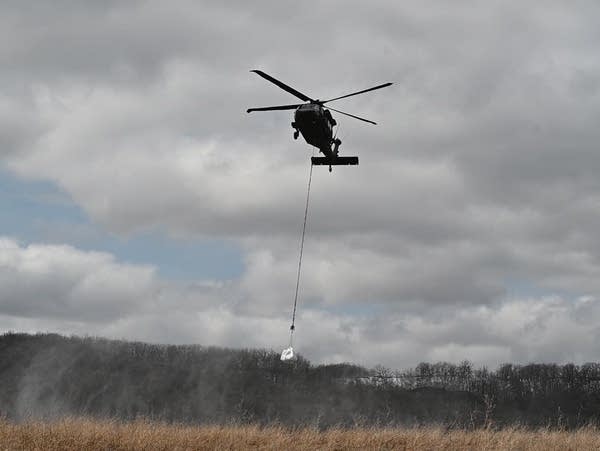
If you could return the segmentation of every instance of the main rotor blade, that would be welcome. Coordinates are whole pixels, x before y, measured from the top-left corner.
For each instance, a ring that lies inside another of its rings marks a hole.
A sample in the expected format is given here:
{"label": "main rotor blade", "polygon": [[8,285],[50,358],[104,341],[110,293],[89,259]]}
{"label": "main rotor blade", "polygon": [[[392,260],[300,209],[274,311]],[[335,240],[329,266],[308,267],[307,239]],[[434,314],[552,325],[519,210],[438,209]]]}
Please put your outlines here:
{"label": "main rotor blade", "polygon": [[314,101],[311,98],[289,86],[267,74],[265,72],[258,70],[250,70],[255,73],[276,85],[282,89],[290,93],[300,99],[304,101]]}
{"label": "main rotor blade", "polygon": [[247,113],[249,113],[253,111],[262,111],[283,110],[288,110],[295,109],[302,105],[303,104],[292,104],[290,105],[285,105],[275,106],[265,107],[251,108],[247,109]]}
{"label": "main rotor blade", "polygon": [[353,115],[330,107],[326,107],[329,109],[341,114],[363,121],[376,125],[377,125],[377,123],[370,120]]}
{"label": "main rotor blade", "polygon": [[321,102],[319,103],[324,104],[333,101],[364,93],[375,90],[383,88],[389,86],[393,84],[392,82],[388,82],[371,88],[352,93],[342,96],[331,99]]}

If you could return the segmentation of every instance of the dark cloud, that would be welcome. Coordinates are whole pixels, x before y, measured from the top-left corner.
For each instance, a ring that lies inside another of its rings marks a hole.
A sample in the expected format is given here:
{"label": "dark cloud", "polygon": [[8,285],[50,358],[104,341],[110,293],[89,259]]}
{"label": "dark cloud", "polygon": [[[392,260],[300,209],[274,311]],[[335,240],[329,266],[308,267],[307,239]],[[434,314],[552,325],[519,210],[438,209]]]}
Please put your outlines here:
{"label": "dark cloud", "polygon": [[[247,272],[230,287],[202,293],[211,309],[218,298],[224,309],[210,311],[219,318],[204,336],[174,330],[159,333],[156,317],[145,318],[141,336],[165,340],[204,339],[216,344],[236,344],[239,315],[271,331],[285,322],[282,310],[293,286],[310,151],[303,142],[291,140],[290,112],[245,114],[247,107],[291,102],[293,97],[247,71],[259,67],[314,97],[327,98],[387,81],[396,82],[390,89],[338,102],[337,108],[379,121],[377,128],[338,116],[343,153],[360,155],[360,167],[336,169],[332,175],[315,167],[302,288],[314,318],[330,329],[314,333],[330,344],[307,343],[307,350],[318,356],[389,359],[395,345],[399,347],[398,364],[418,356],[485,359],[569,359],[581,319],[569,319],[564,334],[572,339],[562,347],[548,328],[557,326],[561,313],[577,315],[567,300],[599,296],[600,249],[597,238],[600,194],[597,116],[600,112],[598,48],[598,5],[583,1],[567,7],[561,3],[461,3],[333,2],[305,5],[289,2],[228,3],[182,2],[55,2],[50,6],[11,1],[1,8],[0,131],[1,163],[19,176],[55,182],[100,226],[123,235],[156,228],[178,236],[236,239],[245,250]],[[367,338],[374,325],[347,313],[351,305],[371,301],[384,310],[383,318],[410,313],[410,323],[395,322],[371,343]],[[75,287],[65,267],[47,281],[27,288],[30,299],[43,289],[61,299]],[[5,299],[22,299],[5,285],[4,313],[36,318],[51,315],[38,306],[18,307]],[[533,332],[502,329],[529,306],[538,312],[532,322],[544,325]],[[111,318],[122,310],[110,306],[80,308],[77,318]],[[517,281],[524,281],[537,293],[510,300]],[[170,286],[168,293],[184,305],[196,298]],[[519,351],[512,338],[538,340],[529,350]],[[447,335],[426,335],[448,323]],[[329,313],[334,307],[351,318],[342,320]],[[439,311],[456,313],[437,322]],[[247,331],[257,345],[267,342]],[[115,322],[110,333],[125,330]],[[400,347],[410,334],[412,346]]]}

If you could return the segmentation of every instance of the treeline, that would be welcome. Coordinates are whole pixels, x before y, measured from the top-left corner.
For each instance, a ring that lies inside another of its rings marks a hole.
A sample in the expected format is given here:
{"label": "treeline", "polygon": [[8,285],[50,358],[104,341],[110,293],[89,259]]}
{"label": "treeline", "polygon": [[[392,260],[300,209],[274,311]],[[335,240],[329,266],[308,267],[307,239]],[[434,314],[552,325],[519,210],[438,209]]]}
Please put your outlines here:
{"label": "treeline", "polygon": [[125,419],[144,417],[165,421],[199,423],[245,423],[328,426],[442,424],[452,427],[473,427],[510,424],[573,427],[597,421],[600,413],[600,365],[503,365],[495,371],[474,368],[467,362],[457,365],[445,363],[429,364],[423,363],[408,371],[394,371],[381,367],[369,369],[349,364],[313,365],[302,357],[283,363],[276,352],[262,350],[238,350],[197,346],[172,346],[89,338],[65,337],[53,334],[32,335],[8,333],[0,336],[0,414],[16,420],[31,418],[53,418],[69,415]]}
{"label": "treeline", "polygon": [[474,369],[470,362],[465,361],[458,365],[442,362],[433,364],[421,363],[414,369],[394,371],[381,367],[375,369],[372,374],[361,380],[378,385],[389,384],[411,390],[427,387],[455,391],[465,391],[477,396],[485,406],[485,422],[500,425],[513,424],[535,426],[556,426],[570,428],[593,424],[597,424],[600,419],[600,363],[586,363],[582,365],[566,364],[530,364],[524,365],[504,364],[494,371],[490,371],[486,368]]}

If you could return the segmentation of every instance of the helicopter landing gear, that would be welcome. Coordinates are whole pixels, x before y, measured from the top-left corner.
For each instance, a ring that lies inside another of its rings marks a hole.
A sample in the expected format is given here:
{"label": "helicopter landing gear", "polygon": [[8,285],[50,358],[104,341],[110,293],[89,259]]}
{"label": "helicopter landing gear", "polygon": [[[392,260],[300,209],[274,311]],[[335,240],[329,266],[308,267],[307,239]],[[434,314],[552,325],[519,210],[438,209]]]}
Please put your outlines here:
{"label": "helicopter landing gear", "polygon": [[333,142],[334,145],[333,154],[337,156],[339,153],[339,148],[342,142],[340,139],[336,138]]}
{"label": "helicopter landing gear", "polygon": [[293,137],[295,140],[298,139],[299,135],[299,131],[296,129],[293,134]]}
{"label": "helicopter landing gear", "polygon": [[[339,154],[339,148],[342,142],[340,139],[336,138],[332,140],[333,147],[332,152],[333,158],[337,158]],[[329,171],[331,174],[332,170],[332,166],[330,165],[329,165]]]}

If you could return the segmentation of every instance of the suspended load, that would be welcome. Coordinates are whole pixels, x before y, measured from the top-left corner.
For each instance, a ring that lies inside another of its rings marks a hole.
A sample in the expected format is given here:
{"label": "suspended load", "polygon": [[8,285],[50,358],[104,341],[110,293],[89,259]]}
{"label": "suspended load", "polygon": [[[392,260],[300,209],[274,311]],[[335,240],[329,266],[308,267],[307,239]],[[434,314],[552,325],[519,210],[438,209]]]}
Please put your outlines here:
{"label": "suspended load", "polygon": [[293,359],[294,357],[293,347],[290,347],[283,350],[280,359],[282,360],[280,361],[285,361]]}

